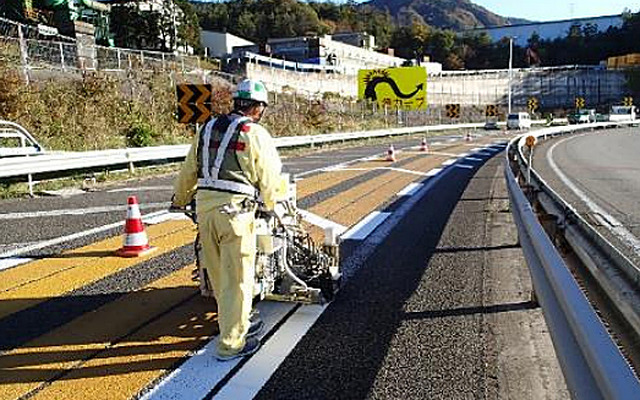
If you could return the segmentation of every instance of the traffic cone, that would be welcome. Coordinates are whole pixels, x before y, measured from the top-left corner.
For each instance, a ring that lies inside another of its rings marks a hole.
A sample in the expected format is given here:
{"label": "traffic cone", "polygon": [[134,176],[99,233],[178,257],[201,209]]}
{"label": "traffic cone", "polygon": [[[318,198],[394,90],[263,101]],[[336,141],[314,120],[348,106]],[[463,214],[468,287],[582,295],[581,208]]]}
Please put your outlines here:
{"label": "traffic cone", "polygon": [[122,257],[135,257],[142,256],[156,249],[156,248],[149,245],[148,237],[144,230],[144,226],[142,221],[137,199],[135,196],[129,196],[128,201],[127,214],[125,226],[125,235],[123,243],[123,247],[116,251],[116,255]]}
{"label": "traffic cone", "polygon": [[428,152],[428,145],[426,139],[427,138],[423,138],[421,142],[420,151],[424,152]]}
{"label": "traffic cone", "polygon": [[387,155],[385,161],[390,161],[395,162],[396,160],[395,155],[395,151],[393,145],[390,145],[388,151],[387,150]]}

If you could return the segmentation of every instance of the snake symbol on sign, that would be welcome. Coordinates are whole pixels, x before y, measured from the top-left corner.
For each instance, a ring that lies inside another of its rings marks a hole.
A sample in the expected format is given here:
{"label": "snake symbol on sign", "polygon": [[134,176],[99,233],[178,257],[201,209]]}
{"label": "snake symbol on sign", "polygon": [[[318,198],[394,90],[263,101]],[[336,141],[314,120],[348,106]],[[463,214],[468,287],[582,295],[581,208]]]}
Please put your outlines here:
{"label": "snake symbol on sign", "polygon": [[400,89],[395,81],[389,76],[389,72],[385,70],[373,70],[366,75],[364,82],[366,85],[364,93],[365,98],[373,101],[377,101],[376,86],[380,84],[388,84],[398,98],[407,99],[411,98],[424,89],[424,83],[418,84],[413,92],[409,93],[403,93]]}

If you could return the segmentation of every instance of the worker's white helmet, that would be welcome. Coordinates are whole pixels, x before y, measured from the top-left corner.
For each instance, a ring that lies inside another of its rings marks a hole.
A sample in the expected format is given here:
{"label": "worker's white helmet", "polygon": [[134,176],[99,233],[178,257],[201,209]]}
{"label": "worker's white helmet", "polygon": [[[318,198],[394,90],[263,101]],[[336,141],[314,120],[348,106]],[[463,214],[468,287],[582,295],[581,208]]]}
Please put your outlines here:
{"label": "worker's white helmet", "polygon": [[268,93],[264,83],[258,80],[246,79],[238,84],[237,89],[233,97],[235,99],[245,99],[263,103],[268,106]]}

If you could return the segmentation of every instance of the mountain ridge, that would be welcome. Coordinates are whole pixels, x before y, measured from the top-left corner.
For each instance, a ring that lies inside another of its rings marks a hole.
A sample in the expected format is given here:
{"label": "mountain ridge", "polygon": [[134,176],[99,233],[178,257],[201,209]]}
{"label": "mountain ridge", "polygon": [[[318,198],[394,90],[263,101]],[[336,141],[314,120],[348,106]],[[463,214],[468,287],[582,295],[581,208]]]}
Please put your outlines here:
{"label": "mountain ridge", "polygon": [[389,13],[398,24],[404,26],[409,25],[416,21],[431,26],[458,31],[476,28],[480,28],[527,23],[534,22],[525,19],[501,16],[468,0],[372,0],[360,4],[363,6],[370,6]]}

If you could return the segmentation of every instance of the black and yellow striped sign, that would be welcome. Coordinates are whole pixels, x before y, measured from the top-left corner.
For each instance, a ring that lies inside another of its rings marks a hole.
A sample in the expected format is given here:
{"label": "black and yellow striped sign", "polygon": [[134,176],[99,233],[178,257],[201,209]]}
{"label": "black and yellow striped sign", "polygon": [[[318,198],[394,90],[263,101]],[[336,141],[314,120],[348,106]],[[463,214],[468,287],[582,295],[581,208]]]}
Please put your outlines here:
{"label": "black and yellow striped sign", "polygon": [[487,105],[485,111],[485,116],[490,117],[497,117],[499,114],[499,109],[498,105]]}
{"label": "black and yellow striped sign", "polygon": [[580,109],[585,107],[586,103],[584,97],[576,97],[575,100],[575,105],[576,109]]}
{"label": "black and yellow striped sign", "polygon": [[445,107],[447,117],[452,118],[459,118],[460,116],[460,104],[447,104]]}
{"label": "black and yellow striped sign", "polygon": [[625,96],[623,100],[623,105],[628,107],[633,106],[633,97],[629,96]]}
{"label": "black and yellow striped sign", "polygon": [[212,87],[208,84],[181,84],[176,87],[178,102],[177,114],[179,123],[204,123],[210,119],[212,115]]}
{"label": "black and yellow striped sign", "polygon": [[539,106],[538,99],[535,97],[529,97],[528,101],[527,102],[527,106],[530,112],[533,113],[539,108]]}

